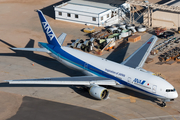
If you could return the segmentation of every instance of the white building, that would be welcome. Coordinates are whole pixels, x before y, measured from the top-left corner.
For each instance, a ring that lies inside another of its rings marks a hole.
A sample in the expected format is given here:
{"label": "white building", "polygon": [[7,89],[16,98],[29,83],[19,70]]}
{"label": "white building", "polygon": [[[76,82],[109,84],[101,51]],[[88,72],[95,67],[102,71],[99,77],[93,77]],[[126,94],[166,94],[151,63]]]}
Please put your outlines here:
{"label": "white building", "polygon": [[[177,30],[178,28],[179,26],[180,28],[180,12],[174,12],[161,10],[157,10],[153,12],[152,19],[152,26],[155,27],[162,27],[173,28]],[[180,7],[180,1],[178,0],[172,0],[166,3],[163,4],[165,4],[172,7],[178,7],[176,6]]]}
{"label": "white building", "polygon": [[118,18],[118,8],[116,7],[111,6],[107,4],[101,3],[90,2],[78,0],[74,1],[72,1],[64,3],[60,5],[54,7],[55,13],[55,19],[60,20],[72,22],[84,24],[90,25],[101,26],[106,26],[107,22],[111,21],[112,23],[111,19],[117,22]]}

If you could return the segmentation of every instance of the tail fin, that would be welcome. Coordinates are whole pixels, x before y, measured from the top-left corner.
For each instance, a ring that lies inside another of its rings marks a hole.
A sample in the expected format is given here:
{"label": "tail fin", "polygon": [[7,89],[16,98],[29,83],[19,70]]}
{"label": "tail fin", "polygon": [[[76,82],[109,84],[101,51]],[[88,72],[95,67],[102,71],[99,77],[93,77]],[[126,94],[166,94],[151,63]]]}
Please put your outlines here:
{"label": "tail fin", "polygon": [[37,10],[41,23],[42,27],[47,39],[48,43],[55,46],[61,46],[61,45],[57,39],[57,38],[53,31],[48,22],[44,16],[42,12],[43,11]]}

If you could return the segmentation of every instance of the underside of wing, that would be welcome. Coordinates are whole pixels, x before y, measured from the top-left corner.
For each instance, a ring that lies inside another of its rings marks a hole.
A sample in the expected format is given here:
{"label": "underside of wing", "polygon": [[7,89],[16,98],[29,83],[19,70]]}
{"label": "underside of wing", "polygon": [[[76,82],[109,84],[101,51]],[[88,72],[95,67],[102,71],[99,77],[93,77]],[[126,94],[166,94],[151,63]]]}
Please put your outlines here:
{"label": "underside of wing", "polygon": [[53,85],[51,84],[58,85],[89,85],[93,84],[102,85],[117,85],[118,83],[114,80],[107,78],[102,77],[90,76],[83,76],[79,77],[69,77],[53,78],[48,78],[34,79],[30,79],[14,80],[5,80],[5,81],[10,83],[8,84],[49,84]]}
{"label": "underside of wing", "polygon": [[155,44],[158,38],[157,37],[153,35],[150,39],[137,50],[129,57],[124,61],[125,62],[120,63],[130,67],[135,68],[142,68],[147,58],[150,53],[150,52]]}

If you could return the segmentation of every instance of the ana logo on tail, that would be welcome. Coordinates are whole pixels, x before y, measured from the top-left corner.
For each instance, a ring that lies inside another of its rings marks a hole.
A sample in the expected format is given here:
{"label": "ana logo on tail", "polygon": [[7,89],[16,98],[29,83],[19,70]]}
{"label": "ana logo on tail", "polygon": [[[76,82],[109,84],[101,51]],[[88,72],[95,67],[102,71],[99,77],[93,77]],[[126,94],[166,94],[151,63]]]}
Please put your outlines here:
{"label": "ana logo on tail", "polygon": [[42,22],[42,24],[44,27],[46,33],[49,37],[51,41],[55,36],[52,31],[50,27],[47,22]]}

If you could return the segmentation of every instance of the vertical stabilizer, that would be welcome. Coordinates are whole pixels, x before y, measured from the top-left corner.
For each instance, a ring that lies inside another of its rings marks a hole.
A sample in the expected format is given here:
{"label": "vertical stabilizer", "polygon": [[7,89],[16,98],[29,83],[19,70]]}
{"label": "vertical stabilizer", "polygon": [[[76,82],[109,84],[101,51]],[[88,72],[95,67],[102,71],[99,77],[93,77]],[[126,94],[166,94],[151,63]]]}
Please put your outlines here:
{"label": "vertical stabilizer", "polygon": [[44,16],[42,12],[43,11],[37,10],[40,20],[42,27],[47,39],[48,43],[55,46],[60,46],[62,45],[58,42],[57,38],[54,33],[48,22]]}

